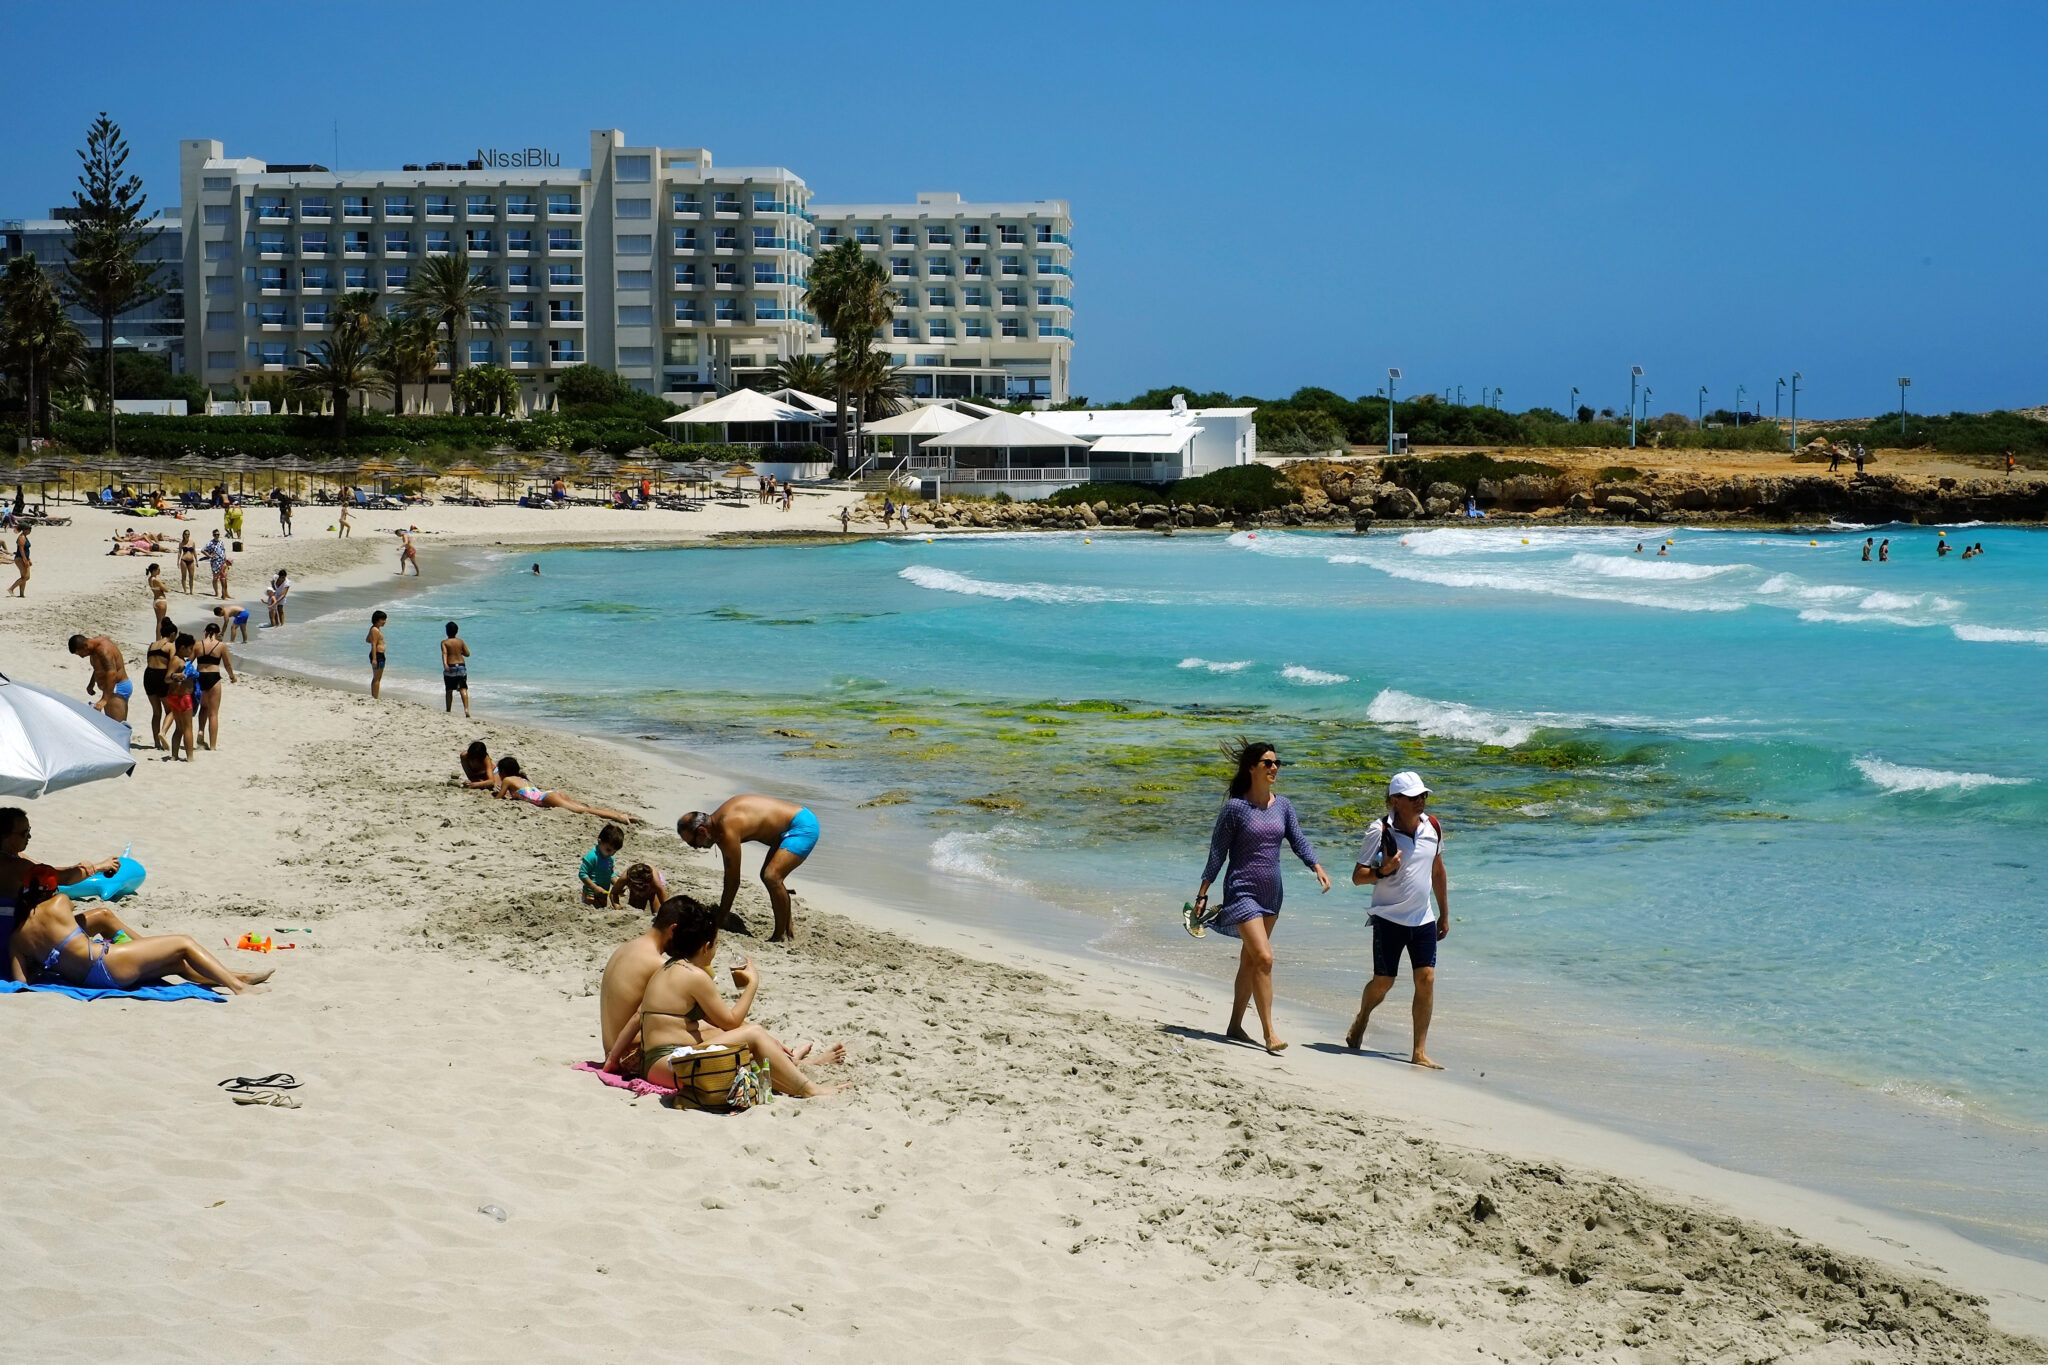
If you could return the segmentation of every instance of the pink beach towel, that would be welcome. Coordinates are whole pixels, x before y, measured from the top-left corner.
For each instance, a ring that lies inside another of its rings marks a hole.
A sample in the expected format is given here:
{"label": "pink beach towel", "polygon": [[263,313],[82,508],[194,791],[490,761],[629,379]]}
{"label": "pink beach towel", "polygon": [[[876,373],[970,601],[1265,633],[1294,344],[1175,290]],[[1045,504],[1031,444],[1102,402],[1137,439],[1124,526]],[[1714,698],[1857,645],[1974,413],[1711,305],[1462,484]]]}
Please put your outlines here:
{"label": "pink beach towel", "polygon": [[638,1096],[664,1097],[675,1093],[674,1088],[661,1086],[636,1077],[630,1077],[604,1071],[601,1062],[579,1061],[571,1064],[573,1069],[594,1074],[607,1086],[627,1091]]}

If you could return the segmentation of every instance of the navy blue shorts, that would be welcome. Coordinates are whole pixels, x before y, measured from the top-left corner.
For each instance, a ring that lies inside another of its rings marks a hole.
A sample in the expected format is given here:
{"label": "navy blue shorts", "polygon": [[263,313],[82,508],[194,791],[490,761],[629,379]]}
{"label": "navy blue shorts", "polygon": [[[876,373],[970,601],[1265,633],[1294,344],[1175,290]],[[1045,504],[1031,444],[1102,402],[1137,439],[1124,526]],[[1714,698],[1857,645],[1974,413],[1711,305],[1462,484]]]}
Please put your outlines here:
{"label": "navy blue shorts", "polygon": [[1437,961],[1438,939],[1438,924],[1434,921],[1418,926],[1400,925],[1376,916],[1371,918],[1373,937],[1374,976],[1398,977],[1402,952],[1406,951],[1414,968],[1433,968]]}

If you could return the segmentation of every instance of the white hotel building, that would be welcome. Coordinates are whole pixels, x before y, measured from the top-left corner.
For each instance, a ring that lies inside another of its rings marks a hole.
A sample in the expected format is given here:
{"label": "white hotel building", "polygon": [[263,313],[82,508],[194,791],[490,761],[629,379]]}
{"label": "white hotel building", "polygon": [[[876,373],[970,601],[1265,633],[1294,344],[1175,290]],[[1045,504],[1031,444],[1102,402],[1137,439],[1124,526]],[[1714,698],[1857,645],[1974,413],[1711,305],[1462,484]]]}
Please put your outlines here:
{"label": "white hotel building", "polygon": [[815,253],[847,238],[871,249],[896,280],[900,305],[881,339],[915,397],[1067,399],[1073,331],[1071,218],[1065,201],[968,205],[955,194],[919,194],[916,204],[817,206],[802,178],[782,167],[715,167],[708,150],[628,146],[618,129],[591,133],[589,169],[561,168],[559,154],[533,149],[370,172],[228,157],[218,140],[180,143],[186,367],[219,392],[294,366],[324,337],[331,303],[346,291],[373,290],[387,305],[402,302],[413,271],[427,257],[463,252],[503,290],[504,328],[472,333],[467,362],[501,364],[520,377],[526,406],[547,406],[556,371],[586,363],[614,371],[636,387],[687,404],[757,379],[790,357],[831,347],[801,302]]}

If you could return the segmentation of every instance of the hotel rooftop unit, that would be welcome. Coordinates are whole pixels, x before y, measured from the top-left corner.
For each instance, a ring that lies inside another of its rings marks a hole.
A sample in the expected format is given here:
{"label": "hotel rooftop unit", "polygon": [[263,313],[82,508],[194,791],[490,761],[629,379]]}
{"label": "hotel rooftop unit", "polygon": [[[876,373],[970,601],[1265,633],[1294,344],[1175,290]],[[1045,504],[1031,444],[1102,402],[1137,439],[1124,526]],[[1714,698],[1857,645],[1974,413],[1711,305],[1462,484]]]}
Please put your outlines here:
{"label": "hotel rooftop unit", "polygon": [[612,371],[644,391],[700,398],[763,378],[785,359],[830,348],[802,301],[812,259],[844,235],[872,245],[899,280],[903,306],[882,338],[915,395],[1066,398],[1072,335],[1070,217],[1065,203],[967,205],[957,195],[921,194],[918,203],[813,209],[804,179],[781,167],[716,167],[708,150],[627,145],[622,131],[593,131],[588,169],[561,168],[559,154],[532,149],[369,172],[228,157],[218,140],[181,143],[186,365],[217,391],[296,366],[324,336],[331,303],[346,291],[371,290],[388,306],[401,304],[420,260],[463,252],[503,290],[504,328],[470,335],[466,364],[499,363],[521,378],[524,404],[545,407],[560,369],[586,363]]}

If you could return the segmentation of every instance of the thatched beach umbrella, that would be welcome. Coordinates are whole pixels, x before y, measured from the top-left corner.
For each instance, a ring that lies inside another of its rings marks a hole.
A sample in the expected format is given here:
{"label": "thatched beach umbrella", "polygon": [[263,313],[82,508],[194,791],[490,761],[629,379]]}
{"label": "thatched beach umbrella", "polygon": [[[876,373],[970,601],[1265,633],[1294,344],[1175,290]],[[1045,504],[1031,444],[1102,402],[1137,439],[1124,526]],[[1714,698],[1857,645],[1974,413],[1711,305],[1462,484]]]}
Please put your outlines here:
{"label": "thatched beach umbrella", "polygon": [[462,497],[469,497],[469,481],[471,477],[484,477],[486,470],[467,462],[461,462],[442,471],[442,477],[459,477],[462,482]]}
{"label": "thatched beach umbrella", "polygon": [[723,476],[735,478],[734,492],[739,492],[739,479],[746,477],[758,477],[757,472],[754,467],[743,462],[734,462],[723,471]]}

